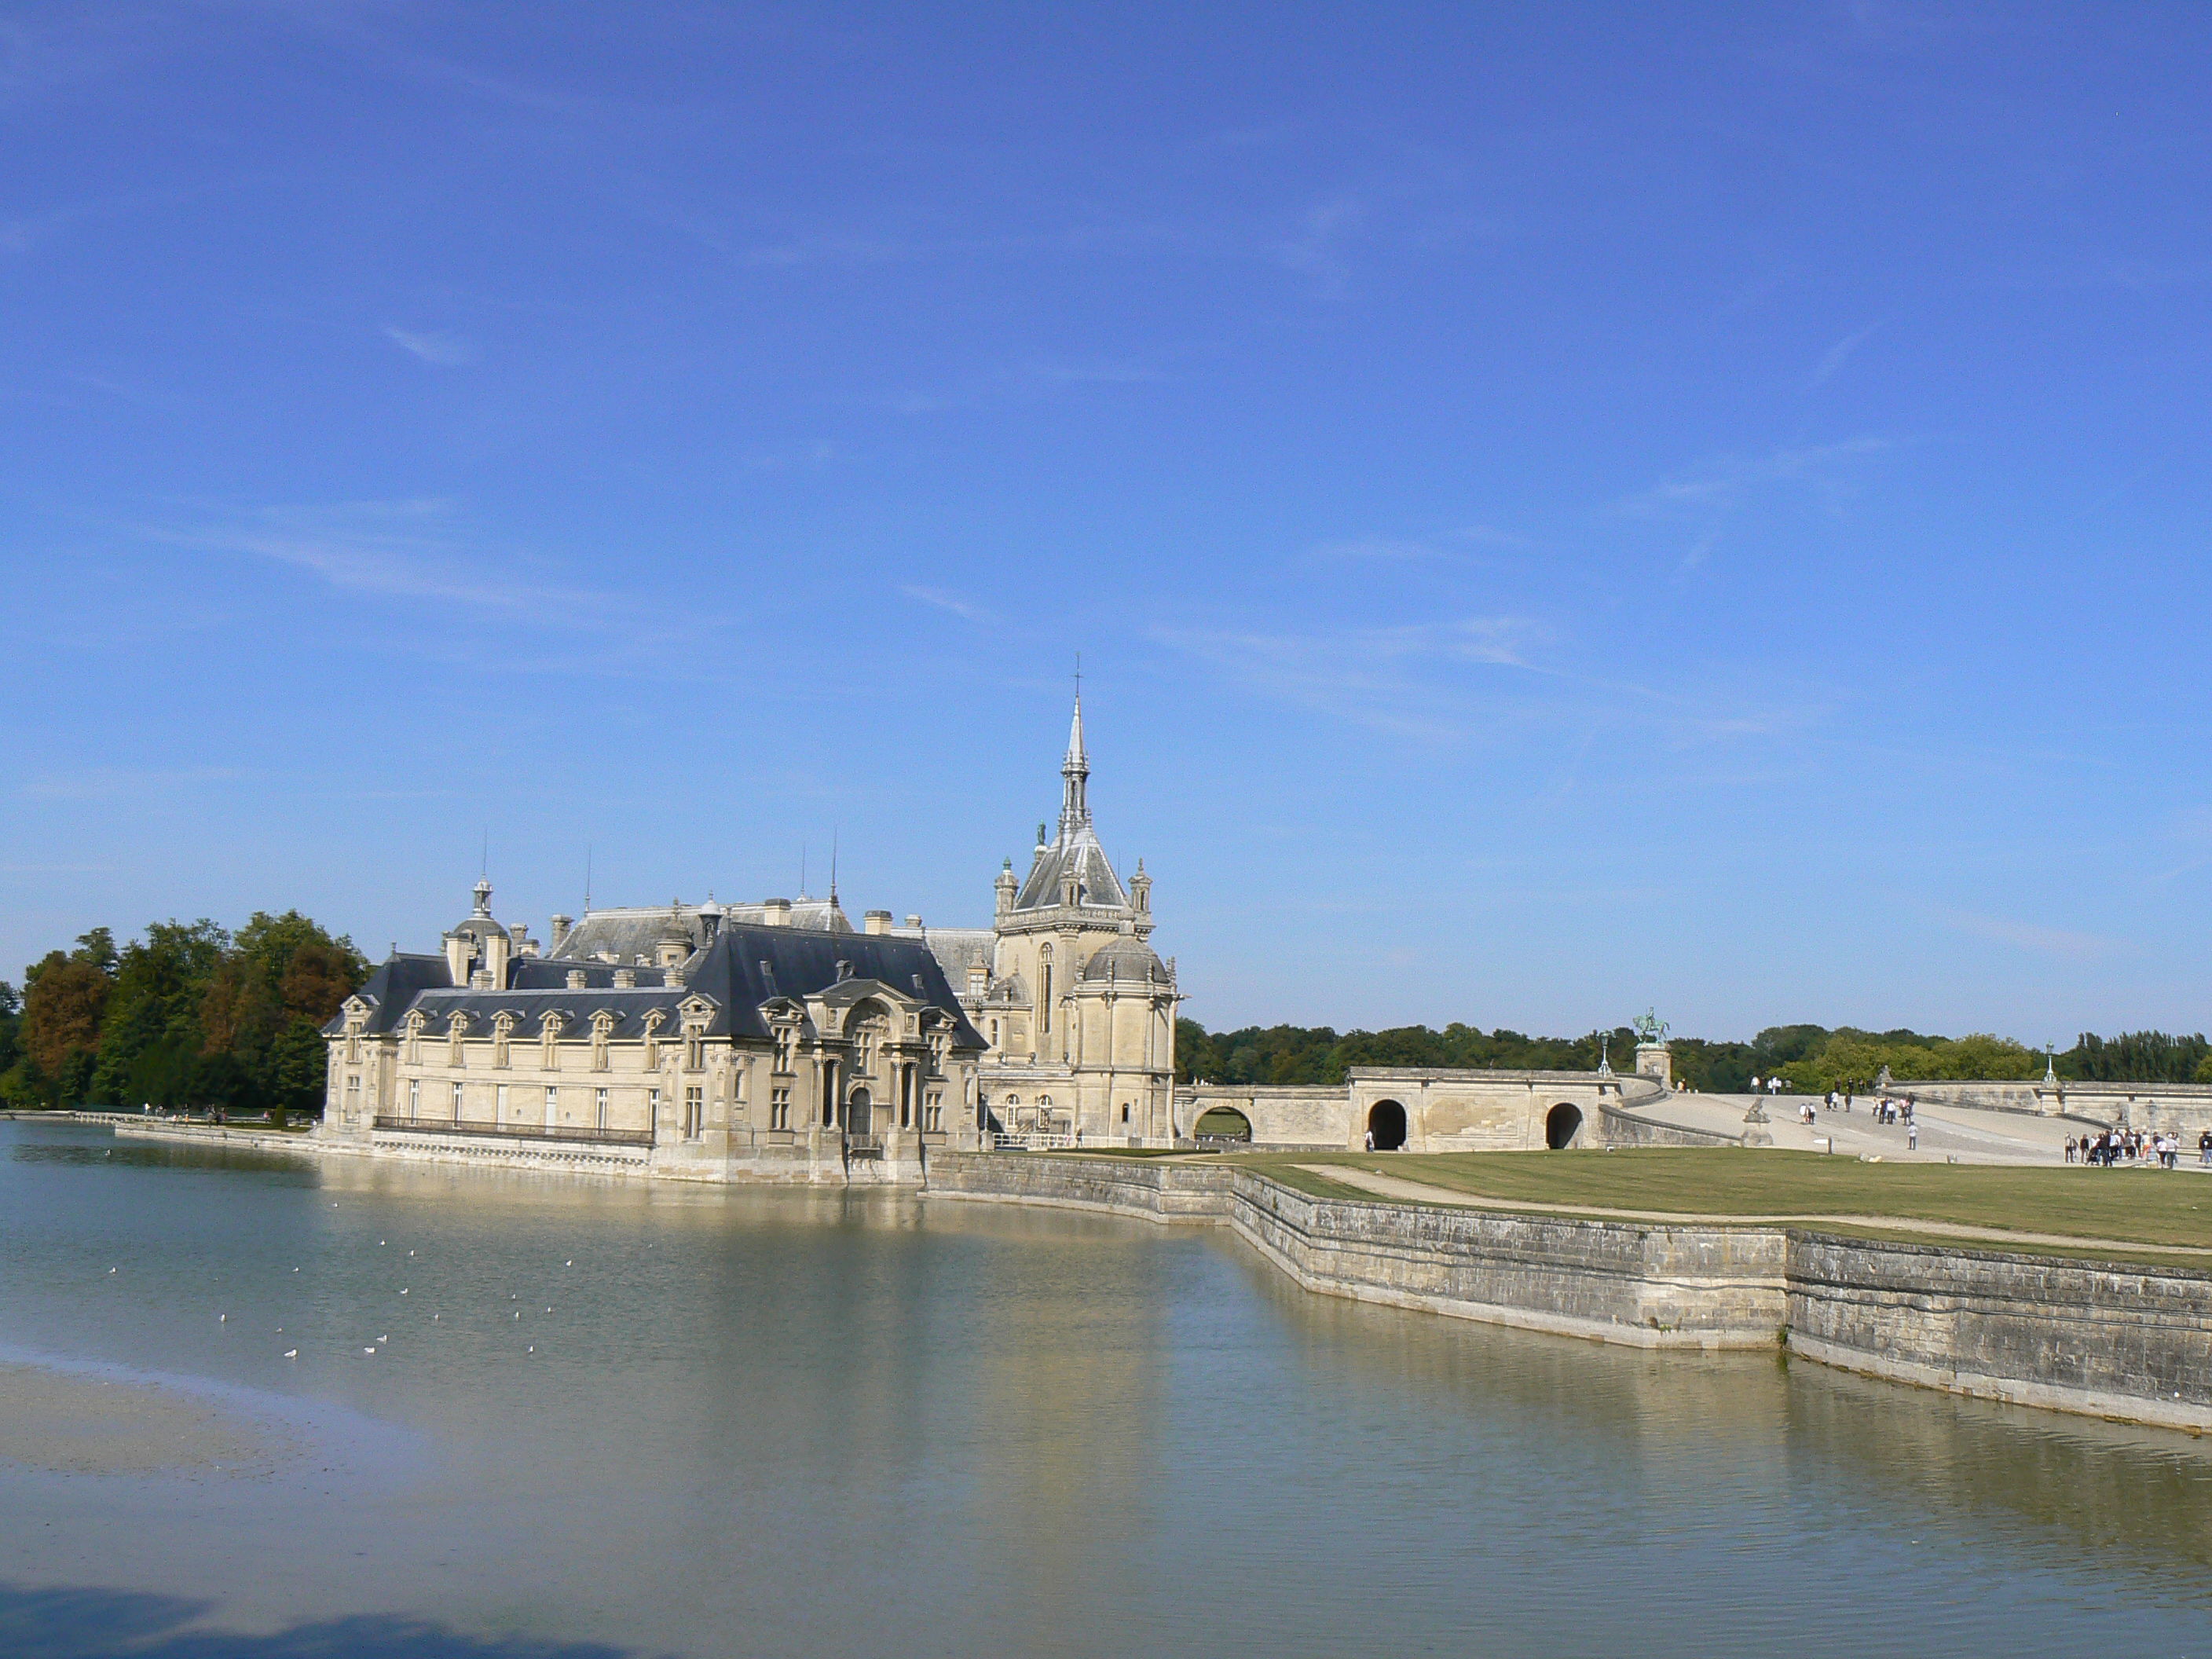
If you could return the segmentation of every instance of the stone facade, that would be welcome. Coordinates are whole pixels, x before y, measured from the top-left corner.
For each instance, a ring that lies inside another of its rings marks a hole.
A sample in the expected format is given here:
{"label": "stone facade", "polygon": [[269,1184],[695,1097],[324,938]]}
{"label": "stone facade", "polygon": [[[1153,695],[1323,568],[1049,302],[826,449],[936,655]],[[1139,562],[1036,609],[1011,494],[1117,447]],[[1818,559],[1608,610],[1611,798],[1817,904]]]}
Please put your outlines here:
{"label": "stone facade", "polygon": [[916,1182],[930,1146],[978,1147],[1009,1136],[1049,1142],[1165,1145],[1171,1139],[1176,980],[1152,947],[1151,878],[1140,865],[1125,886],[1097,839],[1088,802],[1089,765],[1079,701],[1063,763],[1063,801],[1057,836],[1040,835],[1027,880],[1001,870],[990,929],[936,929],[872,910],[856,931],[831,897],[592,909],[551,918],[550,948],[492,916],[488,879],[435,954],[392,954],[326,1027],[330,1065],[323,1133],[416,1156],[582,1162],[690,1178]]}
{"label": "stone facade", "polygon": [[1241,1118],[1254,1146],[1364,1150],[1371,1135],[1375,1150],[1428,1152],[1544,1149],[1613,1144],[1607,1126],[1620,1107],[1647,1104],[1667,1097],[1666,1083],[1656,1078],[1589,1073],[1428,1068],[1354,1067],[1341,1086],[1195,1085],[1178,1093],[1175,1116],[1179,1136],[1195,1137],[1200,1120],[1211,1112]]}

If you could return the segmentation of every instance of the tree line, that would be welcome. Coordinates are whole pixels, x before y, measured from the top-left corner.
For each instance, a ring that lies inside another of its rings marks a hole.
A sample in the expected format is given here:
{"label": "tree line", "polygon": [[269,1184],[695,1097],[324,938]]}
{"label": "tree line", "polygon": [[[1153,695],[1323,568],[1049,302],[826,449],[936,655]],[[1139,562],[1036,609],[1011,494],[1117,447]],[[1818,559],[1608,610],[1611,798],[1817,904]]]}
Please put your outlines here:
{"label": "tree line", "polygon": [[96,927],[26,969],[21,992],[0,980],[0,1104],[20,1109],[63,1106],[219,1108],[230,1111],[318,1111],[324,1097],[327,1050],[319,1029],[368,975],[368,963],[347,936],[335,936],[295,909],[276,915],[258,911],[234,933],[210,921],[155,922],[119,948],[110,928]]}
{"label": "tree line", "polygon": [[[1352,1066],[1422,1066],[1595,1071],[1604,1055],[1621,1072],[1632,1068],[1636,1035],[1627,1027],[1570,1038],[1533,1036],[1504,1028],[1488,1032],[1464,1024],[1350,1031],[1282,1025],[1209,1033],[1198,1021],[1177,1021],[1177,1081],[1276,1085],[1340,1084]],[[1675,1037],[1668,1042],[1674,1075],[1698,1091],[1743,1093],[1753,1077],[1781,1076],[1793,1091],[1822,1093],[1832,1088],[1867,1091],[1887,1066],[1896,1080],[2031,1080],[2044,1076],[2047,1055],[2014,1041],[1980,1033],[1952,1039],[1901,1029],[1881,1032],[1797,1024],[1768,1028],[1747,1042]],[[2204,1037],[2142,1030],[2107,1038],[2087,1032],[2051,1060],[2059,1078],[2070,1081],[2166,1083],[2212,1081],[2212,1044]]]}

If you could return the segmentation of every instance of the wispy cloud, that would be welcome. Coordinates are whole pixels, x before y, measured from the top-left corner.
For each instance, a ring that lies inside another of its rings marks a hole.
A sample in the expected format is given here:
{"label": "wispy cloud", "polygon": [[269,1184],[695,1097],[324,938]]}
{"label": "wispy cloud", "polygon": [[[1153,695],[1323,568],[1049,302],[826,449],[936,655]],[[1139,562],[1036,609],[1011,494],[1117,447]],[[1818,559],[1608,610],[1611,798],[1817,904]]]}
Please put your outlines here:
{"label": "wispy cloud", "polygon": [[490,560],[464,544],[449,503],[433,498],[349,503],[323,507],[274,507],[259,509],[224,524],[190,530],[149,529],[149,538],[210,552],[247,556],[307,573],[337,589],[379,596],[451,602],[487,612],[526,615],[556,623],[627,617],[632,609],[617,595],[546,580],[524,559]]}
{"label": "wispy cloud", "polygon": [[1153,639],[1195,659],[1248,690],[1370,729],[1432,741],[1456,739],[1468,730],[1455,696],[1441,696],[1431,681],[1440,669],[1527,668],[1522,647],[1542,631],[1531,619],[1511,617],[1469,617],[1449,623],[1363,629],[1328,635],[1164,628],[1153,630]]}
{"label": "wispy cloud", "polygon": [[1951,909],[1942,914],[1945,925],[1959,933],[2064,960],[2094,960],[2125,951],[2127,942],[2098,935]]}
{"label": "wispy cloud", "polygon": [[1646,515],[1731,504],[1752,491],[1771,486],[1791,486],[1833,501],[1848,492],[1855,479],[1856,464],[1894,447],[1887,438],[1868,435],[1824,445],[1785,447],[1759,457],[1724,457],[1695,472],[1666,481],[1622,502],[1624,511]]}
{"label": "wispy cloud", "polygon": [[1443,556],[1437,548],[1420,540],[1367,538],[1319,544],[1310,550],[1309,558],[1322,562],[1413,562],[1436,559]]}
{"label": "wispy cloud", "polygon": [[479,361],[480,352],[472,342],[452,333],[410,331],[389,325],[383,331],[387,338],[422,362],[439,367],[469,366]]}
{"label": "wispy cloud", "polygon": [[903,586],[900,591],[908,598],[975,623],[989,623],[997,620],[994,614],[982,607],[939,589],[914,586]]}
{"label": "wispy cloud", "polygon": [[1595,674],[1541,623],[1531,617],[1471,616],[1450,621],[1308,633],[1159,627],[1151,636],[1249,693],[1362,728],[1440,744],[1468,741],[1511,727],[1576,726],[1586,732],[1633,727],[1673,747],[1790,734],[1815,718],[1809,709],[1686,690],[1661,689]]}
{"label": "wispy cloud", "polygon": [[1878,320],[1839,340],[1827,349],[1818,361],[1807,382],[1808,389],[1816,387],[1825,383],[1842,368],[1853,354],[1879,331],[1883,325]]}
{"label": "wispy cloud", "polygon": [[100,766],[73,773],[46,775],[24,783],[21,793],[27,798],[49,800],[79,800],[155,795],[205,784],[234,781],[246,775],[234,768],[205,768],[175,769],[137,769]]}
{"label": "wispy cloud", "polygon": [[1303,211],[1294,234],[1274,245],[1274,256],[1279,264],[1311,279],[1316,292],[1331,298],[1341,292],[1350,270],[1346,242],[1361,228],[1366,213],[1359,199],[1346,194],[1317,201]]}

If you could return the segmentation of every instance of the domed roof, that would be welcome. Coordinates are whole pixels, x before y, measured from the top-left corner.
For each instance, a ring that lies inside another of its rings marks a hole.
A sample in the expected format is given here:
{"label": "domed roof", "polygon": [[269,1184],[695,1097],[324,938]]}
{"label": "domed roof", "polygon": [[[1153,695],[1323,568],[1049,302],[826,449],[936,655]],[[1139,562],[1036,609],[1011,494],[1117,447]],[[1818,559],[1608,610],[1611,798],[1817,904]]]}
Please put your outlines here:
{"label": "domed roof", "polygon": [[1172,982],[1168,968],[1149,945],[1132,933],[1123,933],[1097,950],[1085,963],[1081,975],[1083,981],[1120,981],[1166,984]]}

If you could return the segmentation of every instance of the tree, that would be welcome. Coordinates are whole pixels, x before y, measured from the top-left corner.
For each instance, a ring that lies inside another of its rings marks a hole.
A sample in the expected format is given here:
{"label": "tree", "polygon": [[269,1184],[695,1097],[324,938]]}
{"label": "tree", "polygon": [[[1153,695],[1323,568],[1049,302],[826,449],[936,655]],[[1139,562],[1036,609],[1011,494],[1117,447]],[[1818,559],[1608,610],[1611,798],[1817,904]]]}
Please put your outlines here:
{"label": "tree", "polygon": [[106,972],[94,962],[54,951],[41,961],[29,975],[21,1021],[21,1043],[44,1072],[58,1075],[73,1054],[91,1054],[97,1048],[101,1022],[112,987]]}

